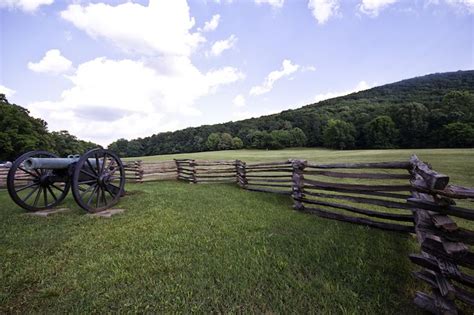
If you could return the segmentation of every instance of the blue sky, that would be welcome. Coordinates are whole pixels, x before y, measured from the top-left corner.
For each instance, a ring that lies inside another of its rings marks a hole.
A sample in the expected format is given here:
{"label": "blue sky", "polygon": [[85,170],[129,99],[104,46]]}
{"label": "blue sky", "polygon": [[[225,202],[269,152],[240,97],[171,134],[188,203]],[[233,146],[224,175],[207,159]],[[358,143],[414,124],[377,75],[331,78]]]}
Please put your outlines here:
{"label": "blue sky", "polygon": [[29,108],[32,115],[46,119],[50,130],[67,130],[81,138],[106,145],[120,137],[129,139],[182,128],[259,116],[305,105],[320,100],[375,86],[429,73],[474,69],[474,0],[219,0],[86,1],[72,0],[0,0],[0,92],[6,93],[10,101]]}

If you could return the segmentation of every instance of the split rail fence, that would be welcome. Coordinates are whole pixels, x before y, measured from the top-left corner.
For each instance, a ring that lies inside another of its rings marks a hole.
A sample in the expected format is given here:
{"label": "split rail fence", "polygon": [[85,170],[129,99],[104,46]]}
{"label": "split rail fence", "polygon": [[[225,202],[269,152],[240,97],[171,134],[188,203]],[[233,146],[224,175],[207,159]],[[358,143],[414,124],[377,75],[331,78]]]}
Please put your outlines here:
{"label": "split rail fence", "polygon": [[[458,224],[474,220],[474,189],[449,185],[449,177],[432,170],[429,165],[412,156],[409,161],[395,162],[318,164],[302,160],[290,160],[278,162],[248,163],[238,160],[212,161],[185,159],[148,163],[140,161],[125,162],[126,181],[138,183],[170,179],[176,179],[190,183],[237,183],[241,188],[251,191],[273,193],[292,196],[294,210],[316,215],[320,217],[403,233],[415,234],[420,247],[420,252],[409,256],[410,260],[422,269],[413,273],[416,278],[428,284],[431,293],[417,292],[413,302],[421,308],[434,314],[461,314],[463,309],[469,308],[474,309],[474,254],[472,250],[474,243],[474,232]],[[8,168],[0,167],[0,187],[5,185]]]}

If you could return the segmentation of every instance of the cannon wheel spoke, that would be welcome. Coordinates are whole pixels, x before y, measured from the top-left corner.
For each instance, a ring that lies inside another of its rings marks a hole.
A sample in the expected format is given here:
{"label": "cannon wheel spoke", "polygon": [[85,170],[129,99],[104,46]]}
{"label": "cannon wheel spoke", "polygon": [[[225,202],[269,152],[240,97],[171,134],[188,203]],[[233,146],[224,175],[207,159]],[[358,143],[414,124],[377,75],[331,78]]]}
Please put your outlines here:
{"label": "cannon wheel spoke", "polygon": [[89,180],[78,182],[79,185],[90,184],[97,182],[97,180],[95,179],[91,179],[93,180]]}
{"label": "cannon wheel spoke", "polygon": [[81,168],[80,172],[82,172],[82,173],[87,175],[91,177],[96,179],[98,178],[97,174],[93,174],[87,171],[82,168]]}
{"label": "cannon wheel spoke", "polygon": [[57,190],[62,191],[60,192],[64,193],[64,189],[62,189],[57,186],[53,184],[51,184],[51,187],[55,188]]}
{"label": "cannon wheel spoke", "polygon": [[27,201],[40,187],[39,185],[38,185],[22,200],[25,204]]}
{"label": "cannon wheel spoke", "polygon": [[44,205],[46,208],[48,204],[47,191],[45,186],[43,186],[44,201]]}
{"label": "cannon wheel spoke", "polygon": [[81,198],[83,197],[89,192],[97,186],[97,184],[93,185],[90,185],[88,188],[84,189],[84,190],[81,194]]}
{"label": "cannon wheel spoke", "polygon": [[40,198],[41,193],[42,189],[41,187],[39,188],[34,201],[33,206],[36,207]]}
{"label": "cannon wheel spoke", "polygon": [[94,188],[88,199],[86,204],[89,205],[90,205],[91,201],[92,201],[93,197],[95,194],[98,187],[96,186],[98,185],[94,186]]}
{"label": "cannon wheel spoke", "polygon": [[[86,163],[87,163],[89,167],[95,175],[92,177],[97,178],[98,178],[98,174],[94,168],[89,160],[87,158]],[[90,173],[89,174],[90,176]]]}
{"label": "cannon wheel spoke", "polygon": [[47,189],[52,196],[55,201],[56,201],[58,200],[56,196],[50,186],[49,184],[47,187]]}
{"label": "cannon wheel spoke", "polygon": [[37,178],[41,176],[40,174],[36,175],[29,171],[28,171],[22,167],[18,167],[18,169],[19,169],[25,173],[26,173],[35,178]]}
{"label": "cannon wheel spoke", "polygon": [[109,186],[111,184],[109,184],[105,186],[105,190],[109,193],[113,200],[116,196],[116,194],[112,194],[114,193],[110,191]]}
{"label": "cannon wheel spoke", "polygon": [[34,187],[32,186],[36,186],[39,184],[34,182],[32,183],[27,185],[20,188],[14,190],[17,192],[17,193],[29,188]]}
{"label": "cannon wheel spoke", "polygon": [[102,188],[102,198],[105,206],[106,204],[107,206],[108,201],[107,203],[107,199],[105,191],[106,191],[105,186]]}

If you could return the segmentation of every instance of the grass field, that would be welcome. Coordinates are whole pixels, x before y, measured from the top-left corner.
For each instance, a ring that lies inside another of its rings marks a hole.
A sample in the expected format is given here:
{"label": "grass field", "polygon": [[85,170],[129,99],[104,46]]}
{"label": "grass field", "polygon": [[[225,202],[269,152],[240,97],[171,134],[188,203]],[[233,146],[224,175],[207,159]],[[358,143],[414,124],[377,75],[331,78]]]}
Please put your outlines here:
{"label": "grass field", "polygon": [[410,149],[388,150],[360,150],[340,151],[324,149],[302,148],[297,149],[271,150],[235,150],[206,152],[166,155],[141,157],[139,158],[128,158],[128,160],[133,160],[140,159],[146,162],[165,160],[170,160],[175,158],[214,159],[239,159],[247,162],[264,161],[279,161],[289,159],[304,159],[319,163],[356,162],[404,161],[408,160],[411,155],[415,154],[422,160],[431,164],[436,171],[451,176],[451,182],[460,185],[474,187],[474,149]]}
{"label": "grass field", "polygon": [[[12,203],[5,192],[0,192],[0,313],[129,312],[270,313],[411,314],[419,312],[412,303],[414,291],[422,289],[420,282],[414,280],[409,272],[415,270],[406,256],[419,250],[412,237],[324,219],[292,211],[290,199],[286,196],[249,192],[232,185],[194,185],[173,181],[127,185],[128,195],[118,204],[127,211],[110,219],[90,218],[68,198],[65,204],[73,211],[47,218],[30,217]],[[301,158],[324,162],[405,160],[414,151],[438,170],[452,176],[454,183],[474,186],[472,177],[474,150],[403,150],[343,152],[320,150],[248,151],[244,150],[180,155],[206,159],[279,160],[290,158]],[[177,156],[162,156],[143,159],[170,159]]]}

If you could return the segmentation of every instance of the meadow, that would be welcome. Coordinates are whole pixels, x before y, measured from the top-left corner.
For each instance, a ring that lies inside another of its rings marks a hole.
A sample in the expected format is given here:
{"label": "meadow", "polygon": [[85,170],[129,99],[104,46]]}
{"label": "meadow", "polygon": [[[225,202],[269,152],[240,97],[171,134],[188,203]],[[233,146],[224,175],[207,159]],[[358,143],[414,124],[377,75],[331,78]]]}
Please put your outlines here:
{"label": "meadow", "polygon": [[[423,289],[422,284],[410,275],[415,268],[408,260],[407,255],[419,250],[413,237],[325,219],[293,211],[291,199],[286,196],[249,192],[229,184],[195,185],[174,181],[127,185],[127,194],[117,206],[127,211],[110,219],[88,217],[69,197],[65,205],[72,211],[45,218],[29,216],[10,201],[6,192],[0,192],[0,268],[0,313],[127,312],[272,313],[411,314],[420,312],[412,303],[414,291]],[[317,162],[353,162],[406,160],[414,152],[440,172],[450,175],[453,183],[473,187],[474,149],[335,151],[315,149],[292,149],[276,151],[241,150],[147,157],[140,158],[148,161],[187,157],[198,159],[240,159],[245,161],[282,160],[290,158],[302,158]]]}
{"label": "meadow", "polygon": [[170,160],[177,158],[188,158],[210,160],[226,160],[239,159],[246,162],[271,161],[281,161],[289,159],[305,159],[317,163],[360,162],[406,161],[415,153],[422,160],[432,165],[433,169],[439,172],[450,176],[452,183],[470,187],[474,187],[474,149],[400,149],[378,150],[347,150],[343,151],[314,148],[291,148],[293,149],[273,150],[238,150],[216,151],[192,153],[127,158],[124,160],[140,160],[147,162]]}

